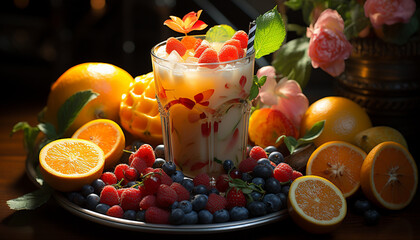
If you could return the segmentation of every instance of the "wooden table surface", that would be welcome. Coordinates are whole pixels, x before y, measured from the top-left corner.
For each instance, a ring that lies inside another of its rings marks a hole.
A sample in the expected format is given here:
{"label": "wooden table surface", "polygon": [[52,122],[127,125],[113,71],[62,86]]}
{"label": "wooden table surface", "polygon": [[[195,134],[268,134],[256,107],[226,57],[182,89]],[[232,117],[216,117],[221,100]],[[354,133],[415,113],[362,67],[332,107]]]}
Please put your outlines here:
{"label": "wooden table surface", "polygon": [[[119,239],[132,239],[137,238],[150,239],[158,237],[170,237],[167,235],[163,235],[128,231],[106,226],[86,220],[74,215],[58,205],[54,199],[50,199],[46,204],[37,209],[29,211],[16,211],[10,210],[6,203],[7,200],[15,198],[36,189],[26,174],[25,167],[26,153],[23,147],[23,133],[18,133],[10,137],[9,135],[14,124],[20,121],[27,121],[34,126],[37,122],[36,115],[42,108],[42,104],[30,103],[33,105],[21,104],[12,104],[2,107],[0,122],[0,215],[1,222],[0,229],[0,239],[108,239],[112,236],[122,235]],[[311,235],[298,228],[290,218],[281,221],[256,228],[220,234],[176,236],[169,236],[173,238],[194,239],[198,237],[208,239],[241,239],[318,239],[396,239],[420,239],[420,209],[419,192],[410,206],[400,211],[392,212],[387,211],[383,212],[379,223],[374,226],[367,226],[362,217],[349,211],[343,223],[338,230],[326,235]],[[415,142],[409,145],[413,148]]]}

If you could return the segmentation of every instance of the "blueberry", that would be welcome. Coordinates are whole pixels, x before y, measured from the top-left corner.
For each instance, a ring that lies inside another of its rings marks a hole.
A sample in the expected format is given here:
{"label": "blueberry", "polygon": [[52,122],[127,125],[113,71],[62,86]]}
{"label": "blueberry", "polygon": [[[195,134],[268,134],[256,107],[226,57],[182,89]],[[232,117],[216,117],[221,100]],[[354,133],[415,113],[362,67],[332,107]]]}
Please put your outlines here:
{"label": "blueberry", "polygon": [[244,220],[248,218],[249,216],[249,212],[247,208],[238,206],[235,206],[229,211],[230,217],[231,220],[234,221]]}
{"label": "blueberry", "polygon": [[136,215],[135,220],[143,222],[145,222],[145,212],[147,211],[143,210],[141,210],[137,212]]}
{"label": "blueberry", "polygon": [[106,213],[110,207],[109,205],[103,203],[99,203],[97,206],[96,204],[95,211],[102,214],[106,214]]}
{"label": "blueberry", "polygon": [[137,214],[135,210],[126,210],[123,215],[123,218],[126,219],[131,220],[135,220],[136,218],[136,214]]}
{"label": "blueberry", "polygon": [[188,178],[186,178],[181,181],[181,185],[185,187],[188,191],[192,192],[194,187],[194,184],[192,180]]}
{"label": "blueberry", "polygon": [[250,194],[252,198],[254,201],[258,201],[261,200],[262,194],[258,192],[254,191],[253,190]]}
{"label": "blueberry", "polygon": [[221,193],[215,188],[212,188],[207,191],[207,195],[212,194],[210,193],[214,193],[218,195]]}
{"label": "blueberry", "polygon": [[162,168],[162,169],[166,174],[170,176],[174,174],[176,171],[176,166],[174,162],[170,161],[163,163]]}
{"label": "blueberry", "polygon": [[287,202],[287,195],[282,192],[276,194],[280,199],[282,203],[282,207],[285,207]]}
{"label": "blueberry", "polygon": [[231,160],[226,160],[224,161],[223,162],[223,167],[225,172],[228,173],[234,168],[235,168],[234,162]]}
{"label": "blueberry", "polygon": [[266,206],[267,212],[271,213],[272,212],[278,211],[281,209],[282,205],[281,199],[277,195],[270,193],[268,194],[266,194],[263,198],[263,202]]}
{"label": "blueberry", "polygon": [[163,164],[167,162],[162,158],[156,158],[155,161],[156,162],[154,162],[152,167],[155,168],[162,168]]}
{"label": "blueberry", "polygon": [[[127,188],[133,187],[134,186],[138,184],[136,181],[132,181],[128,182],[125,186]],[[139,188],[137,187],[139,186],[135,187],[135,188]]]}
{"label": "blueberry", "polygon": [[379,222],[380,216],[379,212],[377,210],[373,209],[370,209],[364,212],[364,218],[367,225],[375,225]]}
{"label": "blueberry", "polygon": [[358,199],[360,200],[356,200],[354,204],[354,208],[357,214],[361,214],[361,216],[365,212],[371,208],[371,205],[369,201],[364,199]]}
{"label": "blueberry", "polygon": [[241,179],[246,182],[251,182],[253,178],[253,177],[250,173],[244,172],[246,173],[242,173]]}
{"label": "blueberry", "polygon": [[198,185],[194,187],[192,192],[193,192],[194,195],[199,194],[207,194],[207,187],[203,185]]}
{"label": "blueberry", "polygon": [[273,151],[275,152],[270,153],[268,157],[268,159],[277,165],[278,164],[282,162],[284,162],[284,158],[283,154],[277,151]]}
{"label": "blueberry", "polygon": [[216,223],[223,223],[229,221],[230,217],[229,213],[226,209],[223,209],[219,210],[213,213],[213,221]]}
{"label": "blueberry", "polygon": [[81,194],[85,197],[87,197],[89,194],[94,193],[94,189],[95,190],[93,186],[88,184],[87,184],[83,186],[81,190]]}
{"label": "blueberry", "polygon": [[198,212],[198,222],[202,224],[209,224],[213,222],[213,214],[212,214],[207,210],[203,209]]}
{"label": "blueberry", "polygon": [[94,193],[98,195],[100,195],[101,192],[105,185],[105,184],[101,179],[97,179],[93,181],[92,184],[91,184],[94,189]]}
{"label": "blueberry", "polygon": [[154,150],[155,154],[156,159],[157,158],[160,158],[165,159],[165,148],[163,144],[159,144],[161,145],[157,145]]}
{"label": "blueberry", "polygon": [[291,185],[286,185],[282,186],[281,192],[285,194],[287,196],[289,192],[290,186]]}
{"label": "blueberry", "polygon": [[184,224],[196,224],[198,221],[198,215],[196,211],[192,211],[190,212],[185,214],[184,220]]}
{"label": "blueberry", "polygon": [[171,203],[170,209],[175,209],[179,207],[179,203],[180,202],[176,201],[172,204]]}
{"label": "blueberry", "polygon": [[258,164],[271,166],[271,161],[267,158],[262,158],[258,160],[257,163]]}
{"label": "blueberry", "polygon": [[76,196],[77,192],[70,192],[66,193],[66,195],[67,199],[71,202],[74,202],[75,194]]}
{"label": "blueberry", "polygon": [[198,212],[199,211],[205,208],[205,207],[207,203],[208,199],[207,195],[202,194],[199,194],[195,195],[192,201],[191,200],[192,204],[193,210]]}
{"label": "blueberry", "polygon": [[172,209],[169,219],[170,223],[173,224],[178,225],[184,223],[185,214],[183,210],[179,208],[175,208],[177,209]]}
{"label": "blueberry", "polygon": [[181,183],[184,178],[184,173],[183,175],[182,171],[176,170],[174,174],[171,175],[171,177],[174,182]]}
{"label": "blueberry", "polygon": [[274,146],[266,146],[268,147],[264,148],[264,150],[267,154],[271,154],[273,152],[278,151],[276,147]]}
{"label": "blueberry", "polygon": [[265,188],[265,180],[263,178],[259,177],[256,177],[252,179],[252,183],[256,185],[262,187],[260,188]]}
{"label": "blueberry", "polygon": [[264,165],[256,165],[253,170],[252,173],[254,177],[260,177],[264,179],[266,179],[272,176],[273,170],[270,166]]}
{"label": "blueberry", "polygon": [[280,193],[282,188],[281,185],[281,184],[278,180],[273,177],[271,177],[265,180],[265,190],[269,193]]}
{"label": "blueberry", "polygon": [[73,199],[73,203],[77,204],[79,206],[83,206],[81,207],[85,206],[86,202],[86,198],[81,194],[82,193],[76,192]]}
{"label": "blueberry", "polygon": [[135,152],[136,151],[144,144],[146,144],[140,140],[137,140],[133,142],[131,146],[131,151]]}
{"label": "blueberry", "polygon": [[260,201],[252,201],[247,207],[247,208],[249,211],[250,215],[254,217],[266,215],[267,214],[266,207],[264,203]]}
{"label": "blueberry", "polygon": [[86,208],[90,210],[95,210],[97,205],[98,205],[100,201],[100,197],[96,194],[94,193],[89,194],[86,198]]}
{"label": "blueberry", "polygon": [[178,209],[179,208],[186,214],[192,211],[192,204],[191,202],[187,200],[184,200],[180,202],[179,203]]}

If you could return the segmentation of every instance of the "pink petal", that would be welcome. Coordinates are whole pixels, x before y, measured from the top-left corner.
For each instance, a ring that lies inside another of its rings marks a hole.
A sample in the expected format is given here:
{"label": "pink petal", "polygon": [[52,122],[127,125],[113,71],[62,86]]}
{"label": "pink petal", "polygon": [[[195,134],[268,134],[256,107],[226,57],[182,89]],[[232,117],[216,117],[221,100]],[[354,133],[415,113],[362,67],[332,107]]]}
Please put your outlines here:
{"label": "pink petal", "polygon": [[266,105],[273,105],[277,104],[277,96],[274,91],[275,88],[277,83],[275,77],[276,75],[275,68],[271,66],[267,66],[260,68],[257,72],[257,77],[260,78],[263,76],[267,76],[267,79],[264,85],[260,88],[259,95],[261,102]]}

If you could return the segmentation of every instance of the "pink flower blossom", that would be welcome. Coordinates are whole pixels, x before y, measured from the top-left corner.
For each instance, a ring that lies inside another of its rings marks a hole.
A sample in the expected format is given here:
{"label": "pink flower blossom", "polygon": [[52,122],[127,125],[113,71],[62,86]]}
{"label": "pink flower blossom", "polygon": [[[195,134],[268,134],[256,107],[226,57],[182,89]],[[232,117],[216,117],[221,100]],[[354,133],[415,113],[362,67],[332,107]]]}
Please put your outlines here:
{"label": "pink flower blossom", "polygon": [[270,66],[266,66],[258,70],[257,75],[259,78],[264,75],[267,76],[266,82],[260,90],[259,95],[261,102],[266,105],[271,105],[271,108],[276,109],[280,111],[290,120],[291,120],[295,127],[299,130],[301,120],[309,105],[309,102],[306,96],[303,94],[299,84],[294,80],[289,80],[286,78],[281,79],[277,84],[275,77],[276,76],[274,67]]}
{"label": "pink flower blossom", "polygon": [[319,67],[334,77],[338,76],[344,71],[345,65],[344,60],[350,56],[352,49],[352,45],[347,40],[344,34],[344,22],[338,12],[330,9],[327,9],[322,12],[314,26],[307,29],[307,35],[310,39],[308,53],[312,61],[312,65],[315,69]]}
{"label": "pink flower blossom", "polygon": [[416,9],[416,4],[414,0],[367,0],[364,5],[365,15],[366,17],[370,18],[371,23],[374,28],[378,28],[385,24],[390,25],[401,22],[405,23],[409,22],[414,13]]}

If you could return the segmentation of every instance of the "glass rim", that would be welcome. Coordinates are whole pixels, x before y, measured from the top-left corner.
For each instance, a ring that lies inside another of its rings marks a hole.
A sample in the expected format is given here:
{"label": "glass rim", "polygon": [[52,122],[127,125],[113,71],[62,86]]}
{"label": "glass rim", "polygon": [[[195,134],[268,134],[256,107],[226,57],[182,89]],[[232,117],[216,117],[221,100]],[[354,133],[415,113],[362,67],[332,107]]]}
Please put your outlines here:
{"label": "glass rim", "polygon": [[[253,51],[252,54],[248,55],[249,56],[245,55],[244,57],[233,60],[223,62],[205,63],[191,63],[181,62],[177,64],[179,64],[187,66],[199,66],[220,65],[224,65],[239,62],[245,60],[251,59],[255,57],[255,51]],[[152,47],[151,52],[151,56],[161,61],[167,62],[171,62],[171,61],[164,58],[160,57],[155,54],[155,51],[157,48],[166,44],[167,40],[160,42]],[[204,37],[207,35],[190,35],[188,36],[197,37]],[[182,36],[178,37],[174,37],[180,41],[181,39],[186,36]]]}

